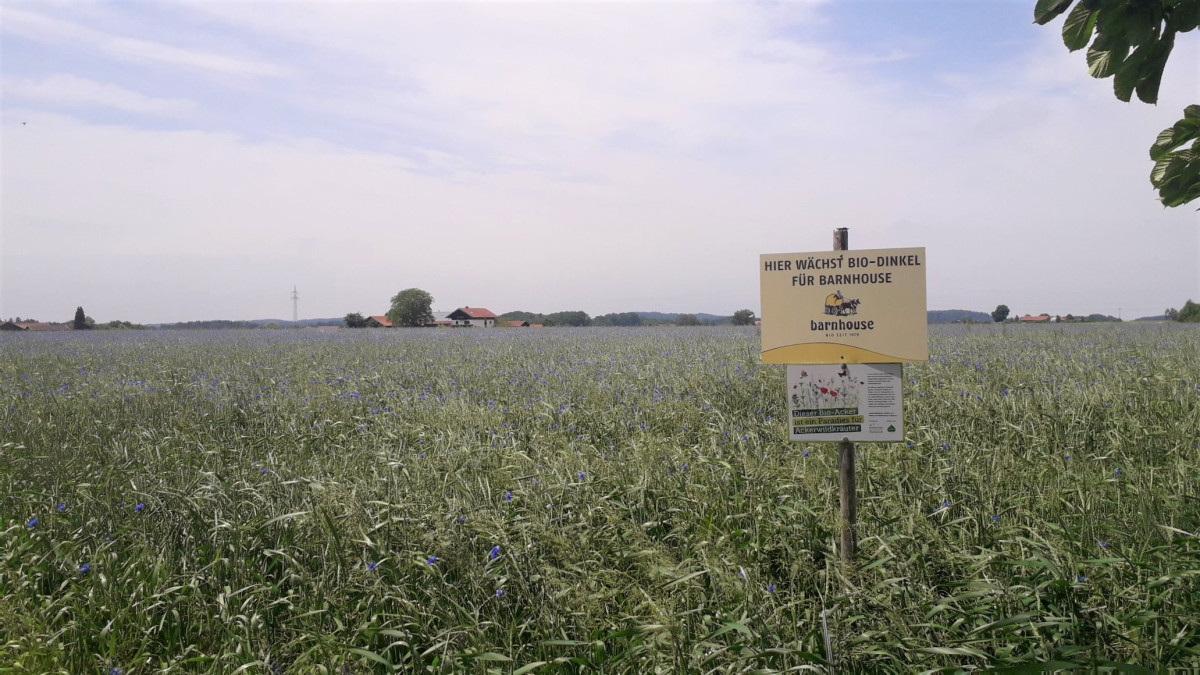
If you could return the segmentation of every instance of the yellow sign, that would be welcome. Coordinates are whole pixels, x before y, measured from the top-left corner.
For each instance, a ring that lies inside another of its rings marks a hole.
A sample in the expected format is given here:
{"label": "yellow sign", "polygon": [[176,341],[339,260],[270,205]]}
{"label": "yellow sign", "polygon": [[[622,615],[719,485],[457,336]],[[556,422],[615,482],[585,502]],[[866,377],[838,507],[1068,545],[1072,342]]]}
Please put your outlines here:
{"label": "yellow sign", "polygon": [[872,363],[896,363],[928,360],[926,299],[925,248],[905,248],[760,255],[762,363],[807,364]]}

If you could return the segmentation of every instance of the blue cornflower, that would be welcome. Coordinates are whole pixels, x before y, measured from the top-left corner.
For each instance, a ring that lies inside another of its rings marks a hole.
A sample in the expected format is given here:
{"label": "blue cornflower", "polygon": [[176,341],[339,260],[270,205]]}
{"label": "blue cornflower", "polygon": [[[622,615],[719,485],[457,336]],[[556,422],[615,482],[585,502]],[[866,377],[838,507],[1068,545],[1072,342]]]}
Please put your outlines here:
{"label": "blue cornflower", "polygon": [[57,510],[59,512],[63,512],[66,508],[66,503],[62,503],[58,505]]}
{"label": "blue cornflower", "polygon": [[993,522],[998,522],[1002,519],[1000,515],[995,515],[991,518]]}
{"label": "blue cornflower", "polygon": [[144,503],[138,503],[134,508],[135,512],[141,512],[145,507]]}
{"label": "blue cornflower", "polygon": [[427,453],[421,452],[418,457],[418,459],[422,460],[425,459]]}
{"label": "blue cornflower", "polygon": [[268,469],[264,467],[265,468],[260,468],[259,472],[261,476],[262,475],[266,474],[268,471]]}
{"label": "blue cornflower", "polygon": [[944,451],[949,449],[949,445],[947,444],[942,444],[940,449]]}
{"label": "blue cornflower", "polygon": [[489,555],[489,559],[492,560],[496,559],[501,553],[501,548],[498,544],[490,550]]}
{"label": "blue cornflower", "polygon": [[810,450],[804,450],[802,454],[802,456],[803,458],[807,458],[809,455]]}
{"label": "blue cornflower", "polygon": [[1087,577],[1083,575],[1079,575],[1076,580],[1079,583],[1083,583],[1087,581]]}
{"label": "blue cornflower", "polygon": [[738,574],[738,578],[740,579],[744,579],[745,578],[745,574],[744,570],[739,570]]}
{"label": "blue cornflower", "polygon": [[458,518],[458,522],[462,523],[467,521],[467,517],[464,515],[460,515]]}
{"label": "blue cornflower", "polygon": [[437,555],[430,555],[426,562],[426,566],[433,566],[438,560]]}
{"label": "blue cornflower", "polygon": [[109,670],[109,675],[123,675],[123,670],[118,668],[113,668]]}
{"label": "blue cornflower", "polygon": [[1106,548],[1109,546],[1108,542],[1104,541],[1098,541],[1097,543],[1098,547],[1103,548],[1101,549]]}
{"label": "blue cornflower", "polygon": [[84,564],[80,566],[79,571],[81,573],[87,573],[90,569],[90,563],[84,563]]}
{"label": "blue cornflower", "polygon": [[497,589],[495,593],[496,597],[500,598],[504,596],[505,592],[503,589]]}
{"label": "blue cornflower", "polygon": [[38,522],[38,518],[34,517],[33,517],[26,523],[25,527],[27,528],[31,528],[35,526]]}
{"label": "blue cornflower", "polygon": [[1119,468],[1115,468],[1114,471],[1114,477],[1120,477],[1121,473],[1121,471]]}
{"label": "blue cornflower", "polygon": [[582,483],[585,479],[585,473],[581,470],[578,474],[578,480]]}
{"label": "blue cornflower", "polygon": [[772,593],[776,590],[776,584],[772,584],[767,587],[767,592]]}
{"label": "blue cornflower", "polygon": [[1069,454],[1065,454],[1064,457],[1065,460],[1069,460],[1071,459],[1071,455]]}
{"label": "blue cornflower", "polygon": [[512,495],[511,491],[506,491],[505,494],[504,499],[507,503],[512,501]]}
{"label": "blue cornflower", "polygon": [[948,500],[943,502],[942,507],[943,508],[948,508],[951,506],[951,502]]}
{"label": "blue cornflower", "polygon": [[369,562],[367,566],[368,570],[370,571],[374,571],[377,567],[378,563],[376,562]]}
{"label": "blue cornflower", "polygon": [[1008,389],[1003,389],[1001,392],[1001,396],[1004,397],[1008,395]]}

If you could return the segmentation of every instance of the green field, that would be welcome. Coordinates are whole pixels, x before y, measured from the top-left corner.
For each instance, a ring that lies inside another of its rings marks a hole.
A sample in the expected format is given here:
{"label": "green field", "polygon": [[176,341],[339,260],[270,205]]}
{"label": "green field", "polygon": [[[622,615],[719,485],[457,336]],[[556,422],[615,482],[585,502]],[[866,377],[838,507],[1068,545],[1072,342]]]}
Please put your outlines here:
{"label": "green field", "polygon": [[718,673],[827,670],[823,612],[837,672],[969,670],[1059,662],[1058,668],[1128,662],[1152,669],[1200,667],[1200,330],[1157,326],[942,328],[931,335],[931,361],[905,368],[906,443],[858,446],[860,556],[852,568],[839,563],[836,450],[831,444],[796,445],[786,440],[784,367],[759,365],[757,337],[751,329],[410,330],[74,333],[0,336],[0,673],[280,672]]}

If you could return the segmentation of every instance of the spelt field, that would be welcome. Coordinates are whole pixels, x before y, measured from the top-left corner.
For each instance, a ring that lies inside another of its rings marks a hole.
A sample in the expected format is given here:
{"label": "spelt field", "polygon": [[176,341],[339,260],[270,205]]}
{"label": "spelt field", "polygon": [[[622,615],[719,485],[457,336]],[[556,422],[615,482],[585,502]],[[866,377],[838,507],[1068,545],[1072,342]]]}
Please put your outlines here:
{"label": "spelt field", "polygon": [[1200,666],[1200,330],[1154,326],[960,328],[932,331],[930,363],[905,367],[906,443],[858,446],[860,556],[852,568],[838,562],[836,449],[786,441],[783,367],[759,365],[757,336],[748,328],[60,333],[0,336],[0,672],[27,673],[580,673],[889,672],[1124,668],[1125,673]]}

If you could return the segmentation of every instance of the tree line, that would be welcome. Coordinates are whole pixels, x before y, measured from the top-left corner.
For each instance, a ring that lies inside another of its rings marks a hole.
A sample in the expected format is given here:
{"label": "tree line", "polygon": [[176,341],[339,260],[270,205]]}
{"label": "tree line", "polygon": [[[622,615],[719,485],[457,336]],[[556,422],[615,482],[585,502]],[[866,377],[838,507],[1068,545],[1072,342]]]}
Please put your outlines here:
{"label": "tree line", "polygon": [[[578,310],[543,313],[516,310],[499,315],[497,319],[505,321],[524,321],[549,327],[620,326],[670,325],[691,326],[707,325],[694,314],[678,314],[671,320],[651,320],[636,312],[611,313],[592,317],[586,312]],[[433,295],[419,288],[410,288],[401,291],[392,297],[390,307],[385,318],[395,327],[418,327],[428,325],[433,319],[432,311]],[[736,311],[728,320],[711,321],[706,324],[731,323],[735,325],[753,325],[755,320],[754,311],[747,309]],[[348,328],[367,328],[373,321],[359,311],[345,315],[344,322]]]}

